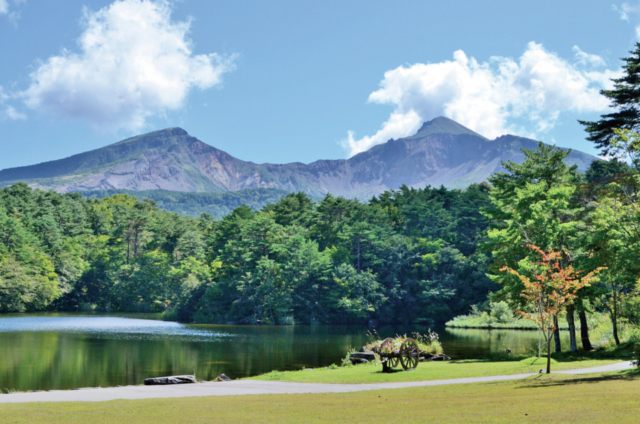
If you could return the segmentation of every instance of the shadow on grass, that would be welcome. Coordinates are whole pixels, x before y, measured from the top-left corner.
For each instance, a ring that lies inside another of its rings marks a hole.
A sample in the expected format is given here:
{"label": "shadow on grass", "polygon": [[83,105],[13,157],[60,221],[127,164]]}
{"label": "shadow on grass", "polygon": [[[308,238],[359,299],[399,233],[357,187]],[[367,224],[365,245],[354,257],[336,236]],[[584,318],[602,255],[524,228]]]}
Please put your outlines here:
{"label": "shadow on grass", "polygon": [[417,369],[411,369],[405,370],[402,368],[393,368],[388,371],[384,372],[383,373],[382,369],[373,372],[373,374],[377,374],[388,375],[399,373],[408,373],[413,372]]}
{"label": "shadow on grass", "polygon": [[[626,342],[614,347],[598,349],[587,351],[580,349],[574,352],[555,352],[551,354],[552,359],[560,363],[565,362],[574,362],[590,360],[604,360],[608,359],[631,360],[634,358],[634,344],[631,342]],[[530,357],[524,355],[515,355],[504,352],[493,352],[480,358],[476,361],[493,362],[504,362],[521,361]],[[542,359],[546,359],[546,353],[543,352]]]}
{"label": "shadow on grass", "polygon": [[640,379],[640,369],[636,369],[632,370],[623,371],[613,374],[605,374],[588,377],[581,377],[557,379],[545,379],[546,374],[542,374],[527,380],[531,384],[515,387],[519,389],[544,388],[549,387],[566,386],[582,384],[590,384],[611,381],[634,381]]}

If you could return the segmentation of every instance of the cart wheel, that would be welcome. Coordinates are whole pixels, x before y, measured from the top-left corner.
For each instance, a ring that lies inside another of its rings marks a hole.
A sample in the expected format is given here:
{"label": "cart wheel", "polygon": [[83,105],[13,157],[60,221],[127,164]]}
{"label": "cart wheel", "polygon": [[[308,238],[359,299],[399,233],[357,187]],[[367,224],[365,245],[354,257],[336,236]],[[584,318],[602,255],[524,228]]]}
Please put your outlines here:
{"label": "cart wheel", "polygon": [[398,357],[390,357],[392,358],[388,358],[389,367],[393,368],[398,367],[399,363],[399,361]]}
{"label": "cart wheel", "polygon": [[420,351],[417,343],[414,339],[408,338],[402,344],[400,348],[400,362],[402,366],[405,370],[414,369],[418,366]]}

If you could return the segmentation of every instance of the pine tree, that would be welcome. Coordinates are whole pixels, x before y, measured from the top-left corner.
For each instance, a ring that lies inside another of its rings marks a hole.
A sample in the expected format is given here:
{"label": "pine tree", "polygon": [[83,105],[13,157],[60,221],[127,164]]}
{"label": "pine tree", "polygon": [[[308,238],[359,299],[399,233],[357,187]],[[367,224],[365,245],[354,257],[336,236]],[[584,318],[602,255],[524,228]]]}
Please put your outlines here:
{"label": "pine tree", "polygon": [[613,130],[616,128],[640,131],[640,43],[639,41],[629,57],[621,59],[625,62],[623,66],[624,75],[620,78],[612,79],[615,87],[611,90],[600,90],[602,95],[611,100],[611,107],[617,109],[613,113],[602,115],[600,120],[596,122],[579,120],[579,123],[585,126],[585,130],[589,133],[588,140],[592,142],[606,154],[611,150],[610,139],[615,135]]}

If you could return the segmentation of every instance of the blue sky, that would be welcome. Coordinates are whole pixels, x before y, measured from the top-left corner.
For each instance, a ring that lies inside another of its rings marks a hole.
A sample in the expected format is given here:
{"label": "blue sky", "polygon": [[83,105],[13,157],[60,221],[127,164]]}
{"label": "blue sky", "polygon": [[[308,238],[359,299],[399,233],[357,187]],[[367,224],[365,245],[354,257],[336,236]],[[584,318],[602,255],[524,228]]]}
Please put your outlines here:
{"label": "blue sky", "polygon": [[311,1],[127,1],[68,0],[57,2],[40,0],[0,0],[0,168],[28,165],[91,150],[140,133],[178,125],[205,142],[247,161],[279,163],[344,158],[384,141],[412,133],[421,122],[444,114],[491,138],[508,132],[595,153],[576,119],[594,119],[606,112],[608,103],[598,93],[619,70],[621,60],[639,39],[640,3],[597,1]]}

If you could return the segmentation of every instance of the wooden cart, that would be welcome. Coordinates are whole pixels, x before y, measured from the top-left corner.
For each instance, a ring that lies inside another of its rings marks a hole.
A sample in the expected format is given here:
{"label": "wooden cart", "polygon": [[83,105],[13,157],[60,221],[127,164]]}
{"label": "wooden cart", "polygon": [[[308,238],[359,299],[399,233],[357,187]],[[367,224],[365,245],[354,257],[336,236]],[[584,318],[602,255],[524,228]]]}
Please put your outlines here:
{"label": "wooden cart", "polygon": [[410,338],[405,339],[398,350],[393,345],[393,338],[388,338],[383,340],[377,352],[382,361],[383,368],[383,372],[388,372],[393,368],[398,367],[399,363],[405,370],[414,369],[417,367],[420,360],[420,350],[417,343],[414,339]]}

